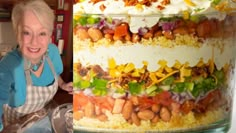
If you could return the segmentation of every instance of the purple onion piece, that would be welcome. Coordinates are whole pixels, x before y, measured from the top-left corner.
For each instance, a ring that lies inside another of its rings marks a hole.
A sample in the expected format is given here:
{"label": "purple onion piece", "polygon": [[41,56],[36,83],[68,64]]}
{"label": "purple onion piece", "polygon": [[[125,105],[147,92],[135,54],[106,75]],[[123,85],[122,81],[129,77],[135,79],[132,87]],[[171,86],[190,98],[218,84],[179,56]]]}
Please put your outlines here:
{"label": "purple onion piece", "polygon": [[161,22],[160,21],[159,26],[161,26],[163,31],[170,31],[174,29],[176,25],[176,23],[174,22]]}
{"label": "purple onion piece", "polygon": [[148,32],[148,28],[144,27],[145,28],[142,27],[138,29],[138,34],[142,36],[143,35],[144,35]]}

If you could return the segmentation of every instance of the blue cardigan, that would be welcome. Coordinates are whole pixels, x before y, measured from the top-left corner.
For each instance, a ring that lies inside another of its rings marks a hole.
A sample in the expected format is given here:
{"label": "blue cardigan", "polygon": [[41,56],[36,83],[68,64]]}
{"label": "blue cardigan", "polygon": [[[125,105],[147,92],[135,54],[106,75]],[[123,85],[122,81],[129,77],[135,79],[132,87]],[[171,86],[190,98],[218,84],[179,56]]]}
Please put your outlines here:
{"label": "blue cardigan", "polygon": [[[22,57],[17,49],[15,49],[7,54],[0,62],[0,125],[2,121],[3,108],[3,104],[7,104],[12,107],[17,107],[22,105],[25,103],[26,93],[26,79],[24,71],[24,62]],[[43,71],[40,77],[37,77],[33,74],[31,74],[31,78],[34,86],[47,86],[53,83],[54,81],[54,77],[47,61],[45,61]],[[51,60],[55,70],[58,76],[63,72],[63,66],[61,58],[57,47],[53,44],[49,44],[48,47],[48,55]]]}

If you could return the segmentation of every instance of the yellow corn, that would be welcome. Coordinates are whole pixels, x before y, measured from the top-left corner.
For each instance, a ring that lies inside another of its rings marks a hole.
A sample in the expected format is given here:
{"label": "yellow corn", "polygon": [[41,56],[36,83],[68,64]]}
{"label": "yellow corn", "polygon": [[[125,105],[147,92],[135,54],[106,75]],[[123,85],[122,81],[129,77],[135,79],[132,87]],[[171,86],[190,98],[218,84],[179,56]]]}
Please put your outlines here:
{"label": "yellow corn", "polygon": [[159,63],[158,64],[163,68],[167,65],[167,62],[165,60],[161,60],[157,62]]}
{"label": "yellow corn", "polygon": [[173,69],[167,66],[166,65],[165,70],[168,74],[169,73],[173,71]]}
{"label": "yellow corn", "polygon": [[192,70],[191,69],[187,69],[183,67],[180,69],[180,74],[184,77],[192,76],[191,75]]}
{"label": "yellow corn", "polygon": [[188,20],[190,17],[190,13],[187,11],[183,11],[182,15],[183,13],[183,18],[184,20]]}
{"label": "yellow corn", "polygon": [[181,63],[180,62],[176,60],[176,61],[173,67],[177,69],[180,69],[181,67]]}
{"label": "yellow corn", "polygon": [[157,82],[158,81],[155,73],[150,73],[149,75],[150,79],[154,82]]}
{"label": "yellow corn", "polygon": [[113,77],[118,77],[122,74],[117,70],[115,69],[111,69],[109,72],[109,74]]}
{"label": "yellow corn", "polygon": [[109,59],[108,60],[108,65],[109,69],[114,69],[116,67],[116,63],[114,59],[115,58],[111,58]]}
{"label": "yellow corn", "polygon": [[142,4],[138,4],[134,7],[136,7],[136,9],[142,11],[143,9],[143,5]]}
{"label": "yellow corn", "polygon": [[195,6],[197,5],[190,0],[184,0],[185,3],[190,6]]}
{"label": "yellow corn", "polygon": [[202,57],[196,66],[198,67],[202,67],[204,64]]}
{"label": "yellow corn", "polygon": [[155,73],[157,77],[161,77],[159,78],[165,77],[165,74],[164,74],[160,72],[157,72]]}
{"label": "yellow corn", "polygon": [[146,61],[144,61],[142,62],[144,66],[148,66],[148,62]]}
{"label": "yellow corn", "polygon": [[215,60],[211,59],[209,61],[209,70],[211,74],[214,72],[214,61]]}
{"label": "yellow corn", "polygon": [[138,70],[136,70],[130,75],[133,77],[140,77],[140,74]]}
{"label": "yellow corn", "polygon": [[143,68],[139,69],[137,69],[138,72],[142,74],[146,73],[145,72],[145,69]]}
{"label": "yellow corn", "polygon": [[132,71],[132,69],[133,71],[135,67],[133,63],[129,63],[125,66],[124,71],[126,73],[128,73]]}

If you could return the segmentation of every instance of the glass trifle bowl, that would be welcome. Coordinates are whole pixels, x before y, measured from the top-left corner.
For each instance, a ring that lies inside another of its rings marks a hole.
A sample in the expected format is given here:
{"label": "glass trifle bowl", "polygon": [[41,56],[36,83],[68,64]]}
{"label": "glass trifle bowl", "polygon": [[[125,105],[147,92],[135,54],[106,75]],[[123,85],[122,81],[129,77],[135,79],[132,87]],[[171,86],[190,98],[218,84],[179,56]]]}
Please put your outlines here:
{"label": "glass trifle bowl", "polygon": [[198,132],[202,131],[211,132],[215,131],[222,132],[227,132],[230,128],[232,108],[232,103],[235,78],[235,69],[236,45],[234,44],[235,32],[235,15],[229,1],[219,0],[116,0],[83,0],[75,3],[73,8],[73,76],[74,89],[73,104],[73,118],[74,132]]}

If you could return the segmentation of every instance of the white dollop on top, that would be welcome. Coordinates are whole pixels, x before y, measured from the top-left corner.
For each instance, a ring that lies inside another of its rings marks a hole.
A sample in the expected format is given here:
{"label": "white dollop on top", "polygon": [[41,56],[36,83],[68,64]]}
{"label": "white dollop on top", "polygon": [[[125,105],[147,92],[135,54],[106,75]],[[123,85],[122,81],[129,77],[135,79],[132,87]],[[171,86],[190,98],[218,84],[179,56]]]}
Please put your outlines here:
{"label": "white dollop on top", "polygon": [[[95,3],[89,1],[91,0],[85,0],[82,2],[80,2],[74,5],[73,9],[74,13],[81,12],[88,14],[118,14],[139,15],[153,15],[151,14],[169,15],[173,14],[174,15],[179,14],[183,11],[188,11],[194,14],[197,13],[204,13],[211,12],[215,10],[212,5],[213,0],[188,0],[194,3],[194,6],[184,1],[186,0],[170,0],[170,4],[164,5],[161,4],[163,0],[159,0],[155,2],[152,2],[150,6],[141,5],[141,8],[139,4],[139,6],[125,6],[125,4],[123,0],[108,0],[102,1]],[[105,9],[101,10],[100,8],[101,4],[105,6]],[[161,9],[157,7],[160,5],[164,7],[164,9]]]}
{"label": "white dollop on top", "polygon": [[[161,5],[162,0],[158,0],[157,2],[152,2],[151,6],[146,6],[142,5],[137,7],[138,6],[125,6],[125,4],[123,0],[107,0],[98,2],[94,4],[94,3],[90,2],[90,0],[86,0],[78,3],[73,6],[73,10],[74,14],[78,13],[93,14],[97,14],[110,15],[114,14],[125,15],[129,15],[130,17],[129,23],[130,27],[130,29],[133,33],[137,33],[139,28],[142,27],[151,27],[155,25],[161,17],[170,17],[178,15],[182,15],[184,11],[188,11],[191,15],[203,14],[207,17],[212,18],[216,18],[220,20],[222,20],[225,18],[225,14],[217,11],[213,8],[212,4],[213,0],[190,0],[194,5],[194,6],[187,3],[183,0],[170,0],[170,4],[165,5],[163,9],[159,9],[157,5]],[[106,8],[103,10],[99,9],[103,4]],[[155,21],[153,17],[150,16],[155,15]]]}
{"label": "white dollop on top", "polygon": [[111,57],[115,60],[117,65],[129,63],[133,63],[136,68],[143,68],[143,61],[148,61],[148,71],[156,71],[161,67],[158,63],[158,61],[163,60],[167,61],[167,66],[171,67],[178,61],[183,64],[188,62],[191,67],[195,66],[202,58],[206,64],[210,59],[214,59],[217,69],[221,69],[225,64],[229,64],[235,60],[236,46],[234,45],[224,45],[223,51],[219,48],[208,45],[204,45],[200,48],[192,47],[184,45],[180,46],[177,46],[173,48],[169,48],[158,46],[136,44],[134,45],[112,46],[106,47],[108,46],[103,46],[95,47],[91,49],[87,48],[88,49],[82,49],[74,53],[74,62],[80,62],[84,66],[94,65],[96,64],[101,66],[106,71],[108,67],[108,61]]}

